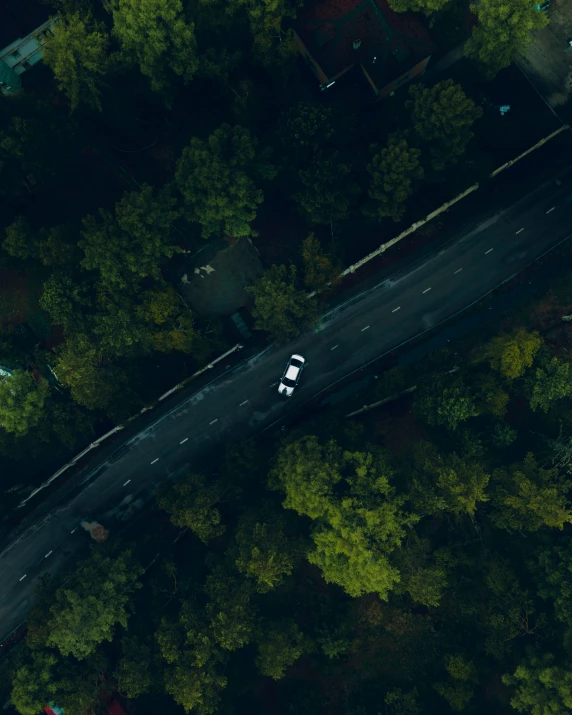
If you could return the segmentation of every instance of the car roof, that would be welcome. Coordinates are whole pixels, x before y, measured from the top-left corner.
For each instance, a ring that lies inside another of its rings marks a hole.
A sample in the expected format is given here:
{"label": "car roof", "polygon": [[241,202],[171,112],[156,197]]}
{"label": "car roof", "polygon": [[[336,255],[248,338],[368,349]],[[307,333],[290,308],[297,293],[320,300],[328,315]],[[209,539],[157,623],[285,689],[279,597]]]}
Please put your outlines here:
{"label": "car roof", "polygon": [[295,379],[300,371],[298,367],[290,365],[285,375],[285,377],[291,379]]}
{"label": "car roof", "polygon": [[303,363],[305,362],[305,361],[304,357],[298,354],[293,354],[290,359],[296,359]]}

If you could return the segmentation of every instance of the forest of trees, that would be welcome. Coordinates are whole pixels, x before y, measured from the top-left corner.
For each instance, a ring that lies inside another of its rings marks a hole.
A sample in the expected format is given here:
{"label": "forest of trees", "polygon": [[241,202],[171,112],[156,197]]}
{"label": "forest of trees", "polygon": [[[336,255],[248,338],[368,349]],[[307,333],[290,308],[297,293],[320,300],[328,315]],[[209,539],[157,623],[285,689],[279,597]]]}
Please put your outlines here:
{"label": "forest of trees", "polygon": [[119,694],[135,713],[183,709],[199,715],[277,713],[361,715],[418,715],[447,712],[563,715],[572,709],[572,614],[570,604],[572,553],[568,539],[572,513],[572,376],[566,351],[537,332],[519,326],[480,342],[464,341],[462,368],[457,354],[447,347],[408,367],[395,367],[381,376],[376,388],[379,399],[416,385],[413,395],[399,399],[390,422],[379,412],[348,419],[342,411],[326,410],[274,441],[266,439],[230,446],[213,473],[190,473],[159,490],[153,518],[147,518],[144,535],[136,524],[124,536],[94,546],[63,586],[48,578],[39,590],[23,644],[14,651],[4,677],[13,705],[23,715],[35,715],[46,701],[53,701],[72,715],[99,712],[110,694]]}
{"label": "forest of trees", "polygon": [[[39,591],[22,640],[1,663],[0,683],[20,715],[36,715],[48,701],[64,708],[66,715],[100,715],[111,696],[121,698],[130,714],[158,711],[199,715],[427,715],[452,711],[561,715],[572,710],[572,550],[567,541],[572,520],[572,371],[568,351],[523,323],[467,347],[462,362],[446,349],[415,365],[381,374],[376,388],[379,400],[415,387],[396,402],[396,427],[387,434],[372,417],[349,419],[332,409],[271,440],[229,446],[210,473],[192,472],[160,489],[142,534],[135,523],[119,537],[98,545],[64,578],[46,579]],[[488,109],[469,88],[447,76],[403,86],[383,111],[366,120],[349,104],[308,99],[299,87],[293,30],[303,0],[52,0],[54,31],[45,44],[43,79],[17,96],[0,96],[0,363],[14,370],[0,382],[0,456],[12,465],[42,457],[48,447],[63,454],[133,415],[231,343],[223,320],[202,317],[189,309],[175,282],[171,267],[211,241],[259,240],[260,214],[277,197],[302,228],[285,255],[248,288],[253,323],[261,341],[288,342],[320,322],[325,289],[336,286],[347,248],[337,239],[339,227],[355,222],[389,231],[427,196],[449,197],[490,172],[493,158],[478,143]],[[521,0],[460,3],[479,20],[465,46],[470,78],[486,83],[526,47],[547,16]],[[31,341],[12,317],[10,288],[22,282],[53,329],[53,342]],[[391,8],[425,14],[431,24],[452,10],[455,2],[442,0],[390,0]],[[152,163],[141,147],[149,139],[140,126],[165,138],[163,163]],[[145,137],[141,144],[124,150],[124,164],[109,149],[117,138]]]}

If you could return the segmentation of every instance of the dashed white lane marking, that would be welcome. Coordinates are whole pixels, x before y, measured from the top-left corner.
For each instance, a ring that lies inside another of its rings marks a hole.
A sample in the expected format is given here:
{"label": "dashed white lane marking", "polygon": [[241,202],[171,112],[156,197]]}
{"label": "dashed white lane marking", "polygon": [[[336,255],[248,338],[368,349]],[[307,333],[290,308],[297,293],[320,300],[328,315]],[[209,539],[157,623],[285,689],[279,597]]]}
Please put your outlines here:
{"label": "dashed white lane marking", "polygon": [[362,328],[361,332],[363,332],[368,329],[370,328],[369,324],[368,326],[366,326],[363,328]]}
{"label": "dashed white lane marking", "polygon": [[77,529],[77,526],[76,528],[69,533],[73,534]]}
{"label": "dashed white lane marking", "polygon": [[516,235],[520,234],[523,230],[524,232],[524,228],[519,229],[516,233]]}
{"label": "dashed white lane marking", "polygon": [[218,418],[216,418],[208,424],[212,425],[218,421]]}
{"label": "dashed white lane marking", "polygon": [[27,576],[27,574],[24,574],[19,580],[20,582],[24,580]]}
{"label": "dashed white lane marking", "polygon": [[150,464],[152,465],[159,461],[159,458],[155,458]]}
{"label": "dashed white lane marking", "polygon": [[248,403],[248,400],[243,401],[242,404],[241,402],[239,406],[243,406]]}
{"label": "dashed white lane marking", "polygon": [[339,347],[339,344],[336,345],[329,349],[332,350],[330,351],[337,349],[335,348]]}
{"label": "dashed white lane marking", "polygon": [[130,483],[131,479],[128,480],[122,485],[125,486]]}
{"label": "dashed white lane marking", "polygon": [[394,313],[401,309],[401,306],[398,307],[392,310],[392,313]]}
{"label": "dashed white lane marking", "polygon": [[462,267],[454,271],[454,274],[456,274],[462,271],[463,269]]}
{"label": "dashed white lane marking", "polygon": [[489,249],[485,252],[485,256],[486,255],[494,250],[495,249],[491,248]]}
{"label": "dashed white lane marking", "polygon": [[423,291],[423,295],[424,294],[428,292],[433,288],[430,287],[426,289]]}
{"label": "dashed white lane marking", "polygon": [[550,208],[550,209],[546,211],[546,214],[548,214],[554,210],[555,210],[555,207],[554,207]]}
{"label": "dashed white lane marking", "polygon": [[182,444],[186,442],[186,440],[187,442],[189,438],[187,437],[180,441],[180,444]]}
{"label": "dashed white lane marking", "polygon": [[53,552],[53,550],[50,550],[44,557],[44,558],[48,558]]}

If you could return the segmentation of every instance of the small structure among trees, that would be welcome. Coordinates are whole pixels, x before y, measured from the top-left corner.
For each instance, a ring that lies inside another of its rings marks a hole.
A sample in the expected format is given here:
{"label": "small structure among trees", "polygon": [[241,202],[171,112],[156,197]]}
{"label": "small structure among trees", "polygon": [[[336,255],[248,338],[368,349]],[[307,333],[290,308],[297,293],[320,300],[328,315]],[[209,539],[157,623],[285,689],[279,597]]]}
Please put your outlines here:
{"label": "small structure among trees", "polygon": [[338,2],[331,0],[317,0],[299,13],[295,35],[299,50],[324,89],[330,86],[355,66],[359,66],[376,97],[381,98],[388,95],[414,77],[424,73],[434,48],[430,35],[418,18],[410,13],[398,13],[393,11],[386,0],[345,0]]}

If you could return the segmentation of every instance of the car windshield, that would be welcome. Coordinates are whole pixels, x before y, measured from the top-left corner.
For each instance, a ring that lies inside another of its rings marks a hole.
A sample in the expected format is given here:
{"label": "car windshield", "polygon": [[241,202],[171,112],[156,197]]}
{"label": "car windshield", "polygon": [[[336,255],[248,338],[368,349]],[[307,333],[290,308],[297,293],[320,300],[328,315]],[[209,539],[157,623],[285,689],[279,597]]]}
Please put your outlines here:
{"label": "car windshield", "polygon": [[294,380],[285,377],[284,379],[283,377],[282,383],[288,387],[295,387],[296,383]]}
{"label": "car windshield", "polygon": [[303,363],[294,358],[292,358],[290,362],[290,365],[296,367],[300,367],[302,364]]}

